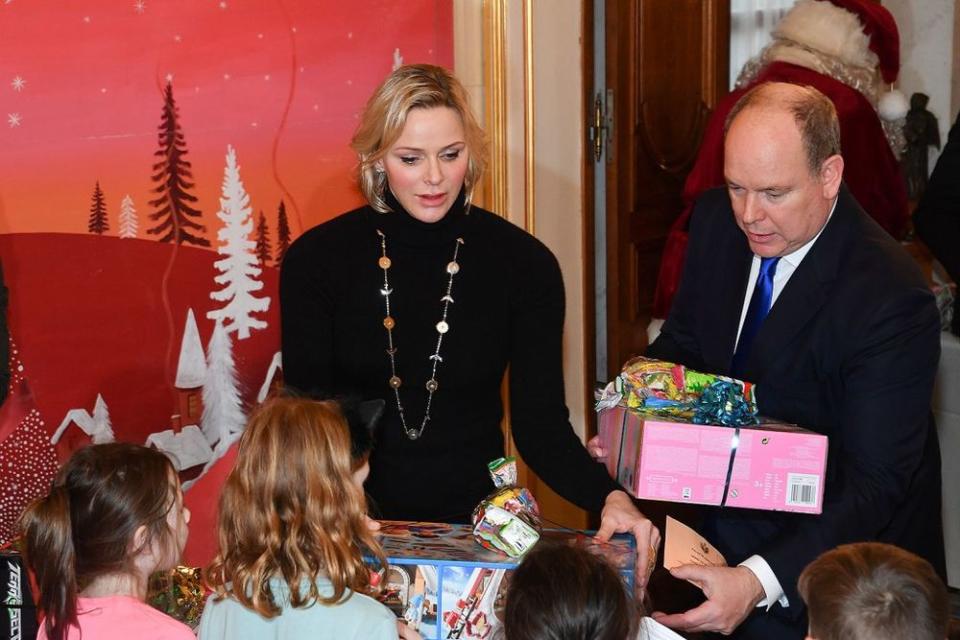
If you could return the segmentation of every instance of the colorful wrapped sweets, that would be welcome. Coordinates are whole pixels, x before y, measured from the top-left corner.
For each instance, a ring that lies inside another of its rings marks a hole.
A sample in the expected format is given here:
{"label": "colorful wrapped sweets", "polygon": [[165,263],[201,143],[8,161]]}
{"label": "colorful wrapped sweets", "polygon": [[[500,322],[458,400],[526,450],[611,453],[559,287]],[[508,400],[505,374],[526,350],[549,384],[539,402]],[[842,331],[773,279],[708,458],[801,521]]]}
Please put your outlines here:
{"label": "colorful wrapped sweets", "polygon": [[641,413],[684,420],[699,424],[717,424],[729,426],[758,425],[757,408],[751,383],[724,376],[699,372],[677,364],[639,356],[627,362],[618,377],[606,386],[597,405],[598,410],[621,406]]}
{"label": "colorful wrapped sweets", "polygon": [[155,608],[195,629],[198,625],[208,593],[204,586],[200,568],[179,566],[167,572],[158,572],[151,577],[148,589],[147,602]]}
{"label": "colorful wrapped sweets", "polygon": [[513,457],[497,459],[488,465],[496,490],[481,502],[475,509],[472,517],[474,539],[485,548],[501,552],[510,557],[517,557],[524,554],[539,540],[541,527],[538,504],[529,490],[516,485],[517,480],[516,461]]}

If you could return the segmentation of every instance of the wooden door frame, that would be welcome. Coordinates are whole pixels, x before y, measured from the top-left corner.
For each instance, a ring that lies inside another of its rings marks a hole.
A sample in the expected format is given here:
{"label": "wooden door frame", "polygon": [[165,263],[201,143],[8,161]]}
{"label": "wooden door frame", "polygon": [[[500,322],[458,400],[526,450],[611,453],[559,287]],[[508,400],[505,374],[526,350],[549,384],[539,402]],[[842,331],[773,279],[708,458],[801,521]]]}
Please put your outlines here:
{"label": "wooden door frame", "polygon": [[[612,361],[624,338],[617,330],[617,320],[622,301],[619,288],[611,295],[611,279],[617,277],[621,247],[610,239],[620,240],[621,233],[610,234],[611,215],[616,217],[616,209],[621,203],[622,186],[610,180],[610,166],[616,166],[618,153],[630,153],[630,149],[617,144],[617,137],[624,127],[630,127],[633,114],[615,107],[630,96],[615,93],[613,104],[606,107],[608,114],[613,107],[613,135],[608,137],[605,154],[607,159],[606,225],[608,230],[605,262],[607,273],[606,322],[608,362],[606,376],[614,375],[622,363]],[[584,275],[583,286],[584,293],[585,361],[592,377],[596,377],[596,304],[595,227],[597,213],[594,206],[594,162],[589,135],[589,128],[585,126],[583,144],[582,185]],[[594,36],[594,12],[597,2],[605,3],[607,24],[612,19],[611,8],[615,3],[610,0],[584,0],[582,34],[583,84],[582,91],[583,111],[589,118],[594,100],[594,49],[597,44],[604,46],[606,62],[606,87],[617,89],[611,81],[611,65],[623,65],[622,55],[634,55],[642,44],[637,33],[631,43],[628,38],[619,38],[612,44],[610,30],[604,29],[605,43],[596,43]],[[725,0],[719,0],[713,8],[708,0],[704,0],[703,12],[711,16],[719,30],[703,44],[710,52],[704,84],[714,87],[714,91],[705,91],[706,105],[711,111],[726,91],[718,89],[726,83],[717,81],[718,76],[725,79],[729,62],[729,48],[721,45],[716,39],[718,33],[729,33],[729,3]],[[593,413],[585,424],[588,438],[596,433],[596,417]],[[584,391],[592,403],[593,388],[589,388]]]}
{"label": "wooden door frame", "polygon": [[[596,289],[595,242],[594,171],[594,162],[589,135],[589,127],[584,127],[582,177],[582,229],[584,265],[582,286],[584,294],[583,324],[584,328],[584,361],[589,380],[596,377]],[[582,57],[583,63],[582,112],[589,118],[594,100],[594,14],[595,2],[606,0],[584,0],[582,16]],[[584,426],[586,439],[592,438],[597,432],[596,412],[588,412]],[[592,383],[583,390],[588,408],[594,403]]]}

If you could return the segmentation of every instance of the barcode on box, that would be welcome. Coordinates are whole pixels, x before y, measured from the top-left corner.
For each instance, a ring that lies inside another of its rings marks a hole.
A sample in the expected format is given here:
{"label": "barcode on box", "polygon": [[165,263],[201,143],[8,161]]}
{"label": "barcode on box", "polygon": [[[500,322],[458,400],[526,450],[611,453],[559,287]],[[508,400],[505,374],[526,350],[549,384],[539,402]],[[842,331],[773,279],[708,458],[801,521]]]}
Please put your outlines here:
{"label": "barcode on box", "polygon": [[787,473],[787,489],[786,506],[793,506],[816,507],[819,495],[819,488],[820,476],[811,474]]}

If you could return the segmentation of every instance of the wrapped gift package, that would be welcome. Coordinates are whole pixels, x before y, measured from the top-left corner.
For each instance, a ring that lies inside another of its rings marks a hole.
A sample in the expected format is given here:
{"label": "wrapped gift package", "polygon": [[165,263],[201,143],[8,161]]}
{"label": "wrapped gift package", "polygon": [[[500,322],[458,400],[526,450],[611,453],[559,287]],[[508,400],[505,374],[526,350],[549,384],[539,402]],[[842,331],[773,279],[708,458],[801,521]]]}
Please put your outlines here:
{"label": "wrapped gift package", "polygon": [[541,527],[538,503],[530,491],[517,485],[517,466],[515,457],[505,457],[493,461],[487,465],[496,490],[479,503],[472,513],[474,539],[484,548],[502,553],[511,557],[523,556],[539,539]]}
{"label": "wrapped gift package", "polygon": [[828,445],[828,437],[789,424],[760,420],[758,425],[740,427],[699,424],[657,416],[648,416],[620,406],[600,409],[598,425],[601,442],[608,452],[607,467],[610,474],[632,495],[641,499],[816,514],[821,513]]}
{"label": "wrapped gift package", "polygon": [[39,628],[37,613],[32,595],[31,585],[26,566],[20,553],[12,548],[0,550],[0,584],[3,588],[4,596],[0,602],[0,640],[23,640],[35,638]]}
{"label": "wrapped gift package", "polygon": [[[500,623],[505,594],[512,570],[522,561],[482,547],[474,539],[473,526],[397,521],[383,521],[380,540],[389,564],[387,571],[380,579],[381,601],[420,633],[425,640],[436,640],[450,638],[475,639],[493,639]],[[627,588],[632,590],[636,557],[634,539],[623,534],[604,544],[596,544],[586,535],[580,532],[546,529],[541,534],[541,540],[583,545],[607,558],[623,577]]]}

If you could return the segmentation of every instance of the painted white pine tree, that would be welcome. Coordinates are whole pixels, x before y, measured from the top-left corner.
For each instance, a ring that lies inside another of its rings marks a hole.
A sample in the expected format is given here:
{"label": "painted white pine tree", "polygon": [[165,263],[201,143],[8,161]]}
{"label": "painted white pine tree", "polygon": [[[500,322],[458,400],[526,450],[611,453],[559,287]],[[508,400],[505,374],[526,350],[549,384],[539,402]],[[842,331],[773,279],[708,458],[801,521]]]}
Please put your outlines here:
{"label": "painted white pine tree", "polygon": [[255,251],[256,242],[250,238],[253,227],[252,211],[246,191],[241,180],[235,150],[228,144],[220,205],[217,215],[224,223],[218,232],[219,245],[217,251],[223,257],[214,264],[221,273],[215,277],[215,282],[224,288],[211,292],[211,298],[217,301],[226,302],[225,306],[206,313],[209,319],[222,322],[227,332],[236,332],[239,340],[249,338],[251,329],[264,329],[267,325],[266,321],[256,318],[251,314],[268,311],[270,303],[270,297],[257,297],[252,295],[263,288],[263,282],[257,278],[262,274]]}
{"label": "painted white pine tree", "polygon": [[91,435],[93,444],[113,442],[115,438],[106,403],[102,396],[98,393],[92,415],[93,429]]}
{"label": "painted white pine tree", "polygon": [[211,446],[216,444],[214,459],[219,459],[242,432],[246,421],[234,363],[232,341],[222,322],[218,321],[208,344],[207,351],[207,371],[202,393],[203,403],[203,413],[201,419],[201,430]]}
{"label": "painted white pine tree", "polygon": [[138,231],[138,218],[131,195],[127,194],[122,200],[120,208],[119,221],[119,238],[136,238]]}
{"label": "painted white pine tree", "polygon": [[403,65],[404,61],[399,48],[395,48],[393,54],[393,58],[392,71],[396,70]]}

